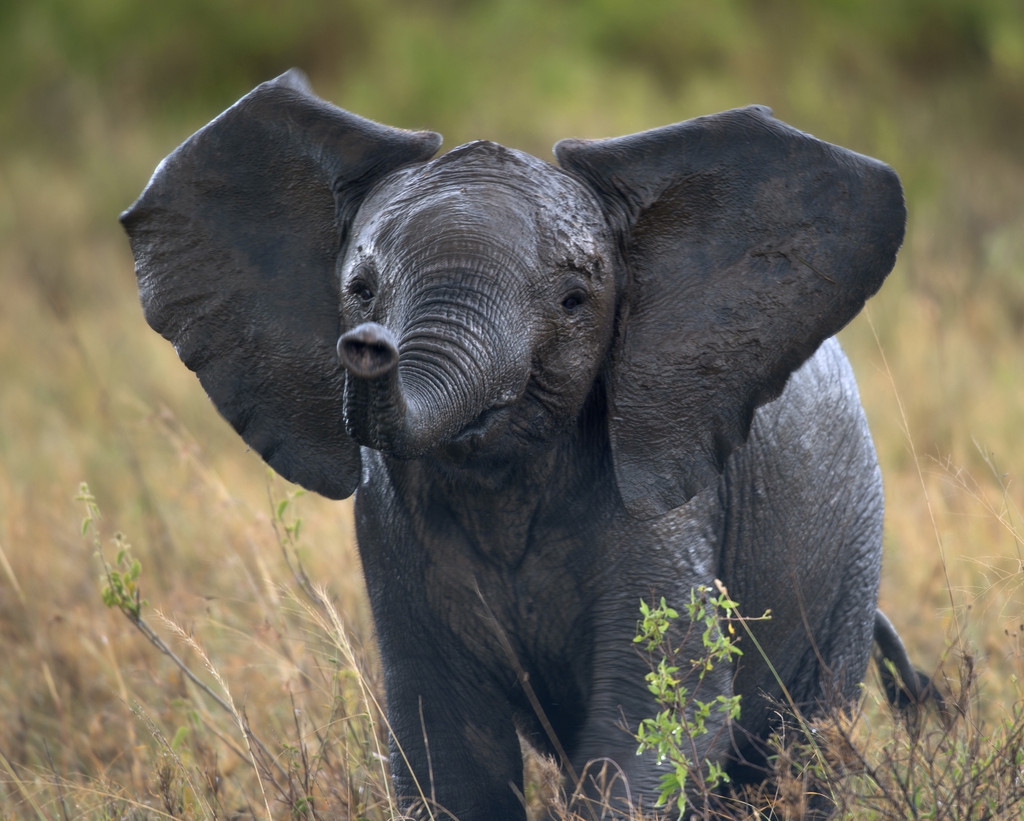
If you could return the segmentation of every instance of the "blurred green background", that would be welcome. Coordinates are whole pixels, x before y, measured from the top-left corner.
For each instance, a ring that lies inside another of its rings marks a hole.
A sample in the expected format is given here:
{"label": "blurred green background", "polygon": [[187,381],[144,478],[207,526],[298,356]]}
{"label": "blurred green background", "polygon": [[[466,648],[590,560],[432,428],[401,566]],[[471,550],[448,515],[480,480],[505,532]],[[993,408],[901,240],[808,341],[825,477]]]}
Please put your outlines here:
{"label": "blurred green background", "polygon": [[527,149],[578,129],[619,133],[757,100],[773,105],[781,117],[876,148],[919,159],[933,152],[909,151],[908,142],[977,139],[995,147],[1017,150],[1024,119],[1024,10],[1018,0],[789,0],[721,0],[714,2],[587,0],[544,2],[537,0],[354,0],[284,3],[267,0],[185,0],[171,5],[122,0],[7,2],[0,14],[3,133],[5,143],[22,148],[46,148],[68,155],[90,150],[86,122],[126,127],[146,122],[174,129],[193,124],[238,97],[240,92],[294,64],[305,68],[322,92],[350,108],[403,125],[434,124],[451,132],[451,145],[487,131]]}
{"label": "blurred green background", "polygon": [[[137,300],[131,257],[116,216],[138,195],[158,161],[186,137],[257,84],[295,65],[307,71],[319,96],[390,125],[441,131],[447,148],[484,137],[549,158],[550,146],[561,137],[613,137],[748,103],[763,103],[796,127],[891,163],[905,181],[910,217],[906,244],[888,284],[841,337],[854,363],[882,462],[889,502],[882,602],[926,669],[962,649],[967,636],[991,675],[987,693],[994,704],[1019,699],[1024,627],[1019,475],[1024,451],[1024,4],[1019,0],[631,0],[296,0],[179,0],[171,4],[115,0],[0,1],[0,550],[0,749],[21,776],[38,768],[145,782],[121,725],[127,692],[150,692],[164,676],[122,622],[103,610],[74,492],[87,479],[104,510],[106,534],[123,529],[135,542],[155,605],[190,617],[238,596],[245,633],[244,601],[280,557],[246,523],[266,523],[267,473],[219,418],[169,346],[146,327]],[[311,575],[342,590],[354,622],[366,617],[346,506],[304,498]],[[43,742],[61,738],[60,760],[47,766]]]}

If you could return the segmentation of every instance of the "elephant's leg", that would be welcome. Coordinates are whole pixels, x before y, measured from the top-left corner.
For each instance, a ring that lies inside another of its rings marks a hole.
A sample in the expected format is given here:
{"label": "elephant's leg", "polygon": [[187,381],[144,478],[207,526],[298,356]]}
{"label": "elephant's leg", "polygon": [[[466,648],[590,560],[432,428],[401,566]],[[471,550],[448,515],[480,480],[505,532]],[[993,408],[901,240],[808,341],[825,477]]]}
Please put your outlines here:
{"label": "elephant's leg", "polygon": [[[522,754],[507,701],[498,693],[462,682],[449,670],[443,675],[431,675],[429,669],[404,666],[402,670],[390,670],[388,677],[388,716],[391,727],[391,764],[396,793],[404,809],[419,809],[424,817],[465,821],[520,821],[526,814],[520,798],[523,789]],[[431,808],[429,813],[421,812],[424,806]]]}
{"label": "elephant's leg", "polygon": [[[638,797],[643,796],[643,808],[649,809],[660,792],[660,779],[671,768],[668,763],[658,763],[656,752],[648,750],[638,756],[637,730],[644,719],[655,717],[668,706],[659,704],[647,687],[645,676],[651,669],[651,663],[632,642],[632,637],[623,635],[616,641],[609,640],[597,649],[594,666],[594,686],[585,723],[571,754],[578,782],[579,803],[592,801],[626,815],[637,806]],[[703,658],[704,652],[701,627],[690,632],[677,653],[677,664],[690,698],[712,703],[718,695],[732,695],[733,664],[724,661],[717,663],[700,679],[685,667],[689,660]],[[726,715],[713,709],[705,724],[706,732],[689,736],[684,732],[679,746],[700,769],[708,762],[722,763],[730,748],[730,729]],[[694,704],[692,699],[680,723],[692,726]],[[700,787],[694,780],[686,791],[699,800]]]}

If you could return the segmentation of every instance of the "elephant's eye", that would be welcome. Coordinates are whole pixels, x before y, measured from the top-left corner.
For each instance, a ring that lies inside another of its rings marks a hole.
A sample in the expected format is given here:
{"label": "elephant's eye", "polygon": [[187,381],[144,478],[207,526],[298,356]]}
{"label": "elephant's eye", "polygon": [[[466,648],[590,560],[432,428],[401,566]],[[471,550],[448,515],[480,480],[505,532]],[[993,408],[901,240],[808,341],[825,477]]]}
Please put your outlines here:
{"label": "elephant's eye", "polygon": [[574,313],[586,302],[586,295],[580,291],[573,291],[564,297],[561,302],[562,309],[567,313]]}
{"label": "elephant's eye", "polygon": [[359,279],[352,281],[349,286],[349,292],[359,300],[364,303],[368,303],[372,301],[375,295],[372,289],[366,281]]}

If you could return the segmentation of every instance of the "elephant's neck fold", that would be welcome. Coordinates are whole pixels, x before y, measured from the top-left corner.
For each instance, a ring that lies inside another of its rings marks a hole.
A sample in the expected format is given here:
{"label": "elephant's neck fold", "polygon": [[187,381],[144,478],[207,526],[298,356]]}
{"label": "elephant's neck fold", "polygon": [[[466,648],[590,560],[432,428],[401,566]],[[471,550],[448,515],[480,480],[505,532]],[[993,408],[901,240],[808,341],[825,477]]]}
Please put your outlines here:
{"label": "elephant's neck fold", "polygon": [[[484,562],[513,570],[521,564],[529,551],[544,551],[553,539],[574,537],[569,524],[585,521],[589,532],[602,516],[611,519],[620,504],[612,477],[610,449],[602,436],[594,440],[577,431],[526,459],[509,460],[506,464],[464,466],[430,458],[389,462],[389,468],[418,528],[423,528],[418,540],[425,546],[435,545],[441,551],[457,544],[476,554]],[[597,514],[582,511],[604,511]]]}

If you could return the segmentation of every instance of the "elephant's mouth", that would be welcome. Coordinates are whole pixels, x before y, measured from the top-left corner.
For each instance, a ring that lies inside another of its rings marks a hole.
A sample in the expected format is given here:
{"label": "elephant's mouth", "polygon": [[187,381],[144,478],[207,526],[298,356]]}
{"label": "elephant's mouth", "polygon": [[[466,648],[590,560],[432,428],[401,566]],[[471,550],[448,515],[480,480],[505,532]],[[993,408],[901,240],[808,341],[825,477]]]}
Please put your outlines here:
{"label": "elephant's mouth", "polygon": [[496,442],[507,431],[514,412],[512,402],[492,405],[455,435],[445,447],[446,454],[450,457],[459,459],[481,450]]}

